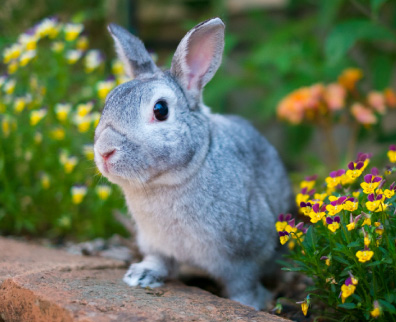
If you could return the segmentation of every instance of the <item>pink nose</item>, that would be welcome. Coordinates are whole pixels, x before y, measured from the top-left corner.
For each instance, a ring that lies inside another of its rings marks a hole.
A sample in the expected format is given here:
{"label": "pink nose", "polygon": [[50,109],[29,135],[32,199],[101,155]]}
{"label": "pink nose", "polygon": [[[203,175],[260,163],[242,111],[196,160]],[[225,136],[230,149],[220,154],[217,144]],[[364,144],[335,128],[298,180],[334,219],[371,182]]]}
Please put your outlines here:
{"label": "pink nose", "polygon": [[101,154],[102,158],[106,161],[117,151],[114,149],[110,151],[105,153]]}

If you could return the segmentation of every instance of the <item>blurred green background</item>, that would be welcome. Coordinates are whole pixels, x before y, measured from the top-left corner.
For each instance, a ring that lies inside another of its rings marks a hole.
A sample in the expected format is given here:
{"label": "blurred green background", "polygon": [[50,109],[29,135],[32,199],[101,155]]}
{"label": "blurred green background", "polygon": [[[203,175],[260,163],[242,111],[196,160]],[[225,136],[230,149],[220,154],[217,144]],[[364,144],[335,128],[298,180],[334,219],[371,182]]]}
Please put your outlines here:
{"label": "blurred green background", "polygon": [[[183,35],[197,23],[214,16],[220,16],[226,23],[226,45],[222,67],[205,89],[204,100],[215,112],[238,114],[248,119],[277,147],[293,179],[317,172],[324,176],[330,171],[323,134],[319,125],[305,123],[293,126],[276,120],[276,108],[281,99],[297,88],[314,84],[334,82],[344,69],[355,66],[363,71],[364,77],[358,88],[363,92],[395,88],[396,40],[396,2],[389,0],[333,0],[329,1],[287,0],[91,0],[82,1],[35,0],[2,0],[0,15],[0,50],[14,43],[19,35],[46,17],[55,16],[62,22],[83,23],[91,48],[96,48],[103,52],[106,58],[101,72],[95,79],[105,78],[114,57],[113,43],[106,29],[107,24],[115,22],[126,27],[141,38],[148,49],[158,57],[158,65],[169,66],[172,55]],[[122,196],[116,189],[106,207],[90,206],[75,209],[65,205],[60,212],[59,207],[70,188],[65,186],[64,193],[53,199],[48,195],[39,202],[49,202],[48,207],[21,207],[21,196],[30,194],[29,190],[10,196],[16,188],[30,183],[19,183],[16,173],[14,185],[6,189],[6,185],[12,178],[0,179],[0,234],[46,235],[52,238],[59,237],[82,239],[98,236],[109,236],[115,232],[127,233],[112,219],[111,211],[116,208],[125,212]],[[359,129],[357,148],[347,153],[348,147],[346,142],[351,134],[348,125],[336,124],[332,129],[338,152],[338,166],[344,166],[349,161],[346,156],[360,151],[377,153],[379,160],[385,160],[387,145],[396,142],[396,117],[393,109],[374,126]],[[17,162],[8,157],[13,150],[10,141],[1,137],[0,171],[4,173]],[[84,95],[76,94],[72,104],[84,103]],[[42,195],[38,189],[31,197],[34,206]],[[84,143],[89,143],[92,138],[93,129],[86,135]],[[100,112],[102,104],[100,100],[95,103],[95,110]],[[83,176],[86,166],[80,170],[79,180],[84,181]],[[66,226],[58,221],[60,217],[68,219]],[[74,66],[74,72],[69,72],[70,77],[79,72]],[[6,72],[6,65],[1,65],[0,70]],[[95,177],[94,182],[104,181]],[[57,103],[49,100],[48,105]],[[32,176],[32,182],[39,177]],[[86,84],[94,84],[92,79]],[[57,153],[54,147],[51,153]]]}

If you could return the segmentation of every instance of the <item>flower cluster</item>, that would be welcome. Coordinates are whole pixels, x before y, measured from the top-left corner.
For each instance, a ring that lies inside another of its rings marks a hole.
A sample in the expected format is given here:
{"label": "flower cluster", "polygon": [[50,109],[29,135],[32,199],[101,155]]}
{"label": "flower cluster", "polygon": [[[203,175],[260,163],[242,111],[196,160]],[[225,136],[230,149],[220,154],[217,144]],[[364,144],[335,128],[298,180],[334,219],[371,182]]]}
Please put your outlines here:
{"label": "flower cluster", "polygon": [[311,86],[297,89],[281,100],[277,108],[277,113],[280,118],[286,120],[292,124],[299,124],[303,122],[310,122],[317,123],[319,119],[323,119],[343,112],[348,111],[355,121],[364,125],[370,125],[378,122],[378,116],[386,114],[387,107],[392,108],[396,108],[396,93],[389,87],[382,92],[376,91],[372,91],[363,99],[358,98],[357,82],[364,77],[361,70],[354,68],[350,68],[343,71],[336,83],[331,83],[327,85],[321,84],[315,84]]}
{"label": "flower cluster", "polygon": [[[396,167],[388,166],[382,174],[376,167],[369,168],[371,154],[359,153],[356,159],[348,164],[347,168],[331,172],[322,185],[317,185],[317,176],[306,177],[300,184],[301,191],[296,196],[296,200],[302,220],[312,224],[304,228],[303,222],[297,225],[301,229],[295,229],[292,234],[291,216],[280,215],[276,224],[281,244],[287,244],[291,250],[289,257],[295,260],[284,270],[300,271],[312,278],[314,283],[310,293],[312,305],[317,300],[334,309],[330,314],[337,316],[341,312],[359,320],[367,320],[381,316],[386,320],[388,315],[396,313],[396,293],[388,285],[396,285],[395,275],[383,273],[393,271],[396,259]],[[303,314],[307,314],[308,307],[306,299],[302,304]],[[389,161],[393,160],[390,154]],[[349,276],[346,280],[345,275]]]}
{"label": "flower cluster", "polygon": [[[50,228],[50,234],[57,235],[67,234],[73,231],[73,236],[94,236],[110,234],[115,225],[111,213],[111,209],[123,207],[118,192],[114,191],[108,183],[98,184],[99,180],[93,161],[93,149],[92,142],[93,132],[100,119],[100,110],[108,93],[117,85],[128,80],[121,63],[117,60],[106,66],[105,58],[101,51],[89,48],[89,40],[84,31],[84,25],[79,23],[63,23],[55,18],[46,18],[19,36],[14,43],[3,49],[2,58],[6,72],[0,78],[0,139],[2,143],[0,150],[2,169],[0,179],[1,192],[0,218],[2,222],[0,233],[12,233],[27,232],[39,235]],[[30,202],[17,202],[17,200],[27,200]]]}

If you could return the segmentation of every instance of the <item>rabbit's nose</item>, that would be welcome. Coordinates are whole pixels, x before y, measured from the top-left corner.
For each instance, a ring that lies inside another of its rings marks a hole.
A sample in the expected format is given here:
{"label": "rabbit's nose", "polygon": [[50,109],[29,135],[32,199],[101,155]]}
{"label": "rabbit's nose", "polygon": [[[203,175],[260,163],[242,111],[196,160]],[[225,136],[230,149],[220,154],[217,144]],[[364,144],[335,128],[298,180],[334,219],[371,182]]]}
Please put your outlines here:
{"label": "rabbit's nose", "polygon": [[112,150],[104,153],[100,153],[100,154],[105,161],[107,161],[116,151],[116,149],[114,149]]}

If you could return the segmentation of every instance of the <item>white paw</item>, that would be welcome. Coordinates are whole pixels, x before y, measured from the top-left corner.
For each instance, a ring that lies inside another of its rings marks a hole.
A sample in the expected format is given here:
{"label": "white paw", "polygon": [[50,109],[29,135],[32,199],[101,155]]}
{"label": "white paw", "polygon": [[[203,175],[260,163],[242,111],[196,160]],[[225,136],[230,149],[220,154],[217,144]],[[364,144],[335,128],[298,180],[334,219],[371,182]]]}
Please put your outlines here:
{"label": "white paw", "polygon": [[144,262],[140,262],[142,263],[132,264],[127,272],[123,277],[123,281],[130,286],[135,286],[155,288],[163,285],[164,276],[159,272],[147,267]]}

